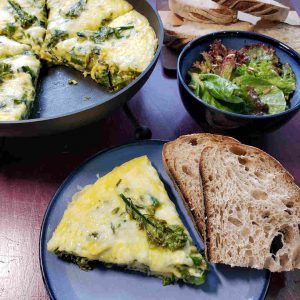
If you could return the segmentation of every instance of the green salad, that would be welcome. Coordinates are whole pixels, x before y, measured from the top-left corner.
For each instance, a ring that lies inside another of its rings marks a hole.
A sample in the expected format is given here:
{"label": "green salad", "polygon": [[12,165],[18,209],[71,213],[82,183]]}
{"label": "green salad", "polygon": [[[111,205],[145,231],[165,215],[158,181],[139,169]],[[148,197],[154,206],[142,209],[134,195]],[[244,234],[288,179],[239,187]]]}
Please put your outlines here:
{"label": "green salad", "polygon": [[224,46],[218,39],[210,47],[209,51],[202,53],[202,61],[195,61],[189,73],[191,79],[189,86],[197,97],[217,108],[225,111],[243,114],[264,115],[270,115],[283,112],[288,108],[290,96],[296,90],[296,77],[290,65],[280,63],[275,51],[272,47],[261,44],[251,44],[239,50],[229,49]]}

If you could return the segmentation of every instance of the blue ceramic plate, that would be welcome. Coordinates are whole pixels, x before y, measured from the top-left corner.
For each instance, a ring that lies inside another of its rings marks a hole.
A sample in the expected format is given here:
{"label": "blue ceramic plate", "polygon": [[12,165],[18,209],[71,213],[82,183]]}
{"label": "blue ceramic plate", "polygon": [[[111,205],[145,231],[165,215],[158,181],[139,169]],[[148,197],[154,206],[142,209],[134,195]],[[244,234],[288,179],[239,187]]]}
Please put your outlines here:
{"label": "blue ceramic plate", "polygon": [[193,239],[199,248],[203,248],[203,244],[195,230],[184,206],[163,167],[161,156],[163,144],[161,141],[145,141],[114,148],[100,153],[85,162],[66,179],[53,198],[49,205],[45,215],[41,230],[40,243],[40,264],[44,281],[49,294],[52,299],[73,300],[82,299],[129,300],[178,299],[183,300],[194,299],[220,299],[224,300],[243,299],[252,300],[264,298],[269,282],[269,273],[248,268],[233,268],[223,265],[211,265],[207,280],[203,286],[197,287],[182,284],[176,285],[163,286],[161,280],[154,277],[148,277],[140,273],[127,271],[117,268],[107,269],[99,263],[94,270],[86,272],[81,270],[75,265],[60,260],[53,254],[47,251],[47,243],[60,220],[73,194],[77,192],[78,188],[95,182],[97,173],[101,176],[127,161],[138,156],[147,155],[159,173],[171,198],[174,202],[180,214],[181,218],[187,227]]}

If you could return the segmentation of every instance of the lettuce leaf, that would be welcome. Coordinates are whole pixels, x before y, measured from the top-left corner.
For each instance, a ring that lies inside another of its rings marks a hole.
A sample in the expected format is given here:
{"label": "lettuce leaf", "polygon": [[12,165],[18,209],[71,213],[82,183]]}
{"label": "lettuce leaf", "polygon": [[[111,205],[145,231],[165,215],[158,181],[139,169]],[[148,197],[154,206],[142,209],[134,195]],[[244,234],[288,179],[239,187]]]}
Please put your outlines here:
{"label": "lettuce leaf", "polygon": [[224,78],[214,74],[199,74],[199,77],[201,81],[203,81],[205,87],[214,98],[225,101],[226,102],[232,103],[234,104],[243,103],[244,101],[241,97],[237,96],[237,91],[238,92],[240,88],[235,84],[228,80]]}
{"label": "lettuce leaf", "polygon": [[[242,99],[238,98],[238,103],[231,103],[224,101],[222,101],[223,97],[219,100],[218,100],[211,94],[215,93],[215,94],[219,91],[214,91],[213,88],[215,87],[212,82],[207,81],[207,82],[201,80],[202,77],[209,78],[211,77],[209,76],[202,76],[203,74],[194,73],[190,72],[189,74],[191,78],[191,82],[190,82],[189,86],[198,97],[210,105],[222,110],[230,112],[243,112],[244,110],[244,103],[239,100],[243,100]],[[216,75],[212,77],[215,79],[222,78]],[[212,74],[205,74],[208,75],[214,75]],[[218,82],[219,85],[222,82]],[[229,91],[227,91],[227,94],[229,94]],[[234,98],[237,96],[231,96]],[[209,86],[209,88],[206,87]],[[212,88],[212,90],[209,89]],[[213,91],[213,93],[210,92]]]}
{"label": "lettuce leaf", "polygon": [[270,92],[269,93],[265,95],[261,95],[260,98],[262,102],[268,105],[269,109],[268,113],[270,114],[274,114],[282,112],[284,112],[286,109],[287,104],[285,98],[284,94],[280,89],[276,87],[272,87]]}

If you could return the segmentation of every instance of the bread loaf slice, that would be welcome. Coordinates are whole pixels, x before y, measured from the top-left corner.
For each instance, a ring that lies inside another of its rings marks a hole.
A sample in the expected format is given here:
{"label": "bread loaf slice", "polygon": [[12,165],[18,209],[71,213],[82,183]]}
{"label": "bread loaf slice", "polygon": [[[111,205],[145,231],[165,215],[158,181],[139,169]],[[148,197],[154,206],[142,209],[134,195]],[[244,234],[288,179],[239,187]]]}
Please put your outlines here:
{"label": "bread loaf slice", "polygon": [[283,23],[264,21],[262,20],[257,23],[254,28],[254,31],[274,38],[281,41],[281,42],[285,43],[295,50],[300,53],[300,26],[294,26]]}
{"label": "bread loaf slice", "polygon": [[233,23],[237,21],[237,12],[225,6],[220,5],[210,0],[169,0],[169,7],[171,11],[184,18],[191,21],[202,23],[206,23],[227,24]]}
{"label": "bread loaf slice", "polygon": [[172,48],[177,49],[182,48],[186,44],[192,40],[198,37],[211,33],[219,31],[228,30],[235,30],[252,31],[255,26],[247,22],[238,22],[231,24],[226,25],[201,23],[189,21],[179,17],[170,11],[159,11],[163,24],[165,33],[164,38],[164,43],[168,46]]}
{"label": "bread loaf slice", "polygon": [[240,144],[224,144],[207,147],[202,152],[200,164],[200,169],[203,182],[204,200],[206,211],[206,242],[208,259],[212,262],[228,264],[232,266],[250,267],[259,269],[266,268],[273,272],[288,271],[300,267],[300,189],[295,183],[293,178],[278,161],[262,151],[256,148]]}
{"label": "bread loaf slice", "polygon": [[260,17],[263,19],[275,21],[284,21],[287,17],[289,12],[289,8],[283,5],[276,1],[272,0],[212,0],[221,5],[227,6],[229,8],[233,10],[240,11]]}
{"label": "bread loaf slice", "polygon": [[229,143],[239,143],[238,141],[232,138],[218,135],[200,133],[198,134],[185,135],[180,137],[173,141],[166,143],[163,148],[162,155],[164,167],[172,180],[176,188],[181,196],[183,201],[191,215],[196,227],[205,241],[205,219],[203,197],[202,184],[199,172],[199,164],[201,152],[204,148],[216,144]]}

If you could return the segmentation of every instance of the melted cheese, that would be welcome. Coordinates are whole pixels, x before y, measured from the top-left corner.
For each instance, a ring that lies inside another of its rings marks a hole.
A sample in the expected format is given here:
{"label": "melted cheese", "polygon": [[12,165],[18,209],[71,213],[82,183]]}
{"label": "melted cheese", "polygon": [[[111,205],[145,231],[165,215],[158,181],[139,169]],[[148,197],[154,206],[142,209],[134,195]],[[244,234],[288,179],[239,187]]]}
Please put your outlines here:
{"label": "melted cheese", "polygon": [[[16,73],[13,78],[6,81],[0,85],[0,121],[7,121],[18,120],[22,119],[26,117],[28,113],[28,109],[29,105],[34,99],[35,92],[32,84],[31,75],[24,73]],[[30,103],[23,102],[18,103],[14,100],[22,99],[25,94],[27,95],[26,99]]]}
{"label": "melted cheese", "polygon": [[[0,63],[9,64],[12,74],[2,82],[0,82],[0,121],[7,121],[20,120],[27,117],[35,97],[35,91],[36,79],[38,76],[40,69],[40,62],[33,53],[29,51],[29,46],[15,42],[5,37],[0,37]],[[24,67],[29,67],[34,78],[22,68]]]}
{"label": "melted cheese", "polygon": [[70,18],[66,17],[66,13],[80,1],[78,0],[68,0],[63,2],[59,0],[47,0],[47,6],[50,11],[48,19],[47,33],[43,49],[41,55],[43,58],[52,61],[48,51],[48,46],[49,42],[57,30],[66,32],[70,38],[77,36],[77,32],[85,30],[98,30],[104,23],[117,17],[131,10],[132,6],[127,2],[123,0],[89,0],[84,6],[78,17],[74,18]]}
{"label": "melted cheese", "polygon": [[82,72],[89,71],[89,66],[90,58],[94,51],[97,47],[94,43],[88,40],[81,41],[74,37],[70,39],[67,39],[57,44],[57,46],[52,49],[51,54],[48,51],[42,52],[42,57],[53,62],[55,59],[55,64],[61,64],[70,66]]}
{"label": "melted cheese", "polygon": [[0,36],[0,59],[20,54],[30,50],[30,46],[23,44],[21,44],[8,38],[4,36]]}
{"label": "melted cheese", "polygon": [[[139,199],[144,204],[148,203],[151,196],[159,199],[160,205],[155,213],[155,217],[165,220],[170,225],[183,225],[156,171],[147,157],[143,156],[132,160],[118,167],[92,185],[86,187],[74,196],[48,244],[48,251],[62,251],[93,260],[98,260],[102,262],[129,266],[142,265],[148,266],[151,273],[158,275],[174,275],[178,278],[182,278],[177,266],[185,265],[189,268],[190,274],[197,275],[199,271],[195,268],[190,254],[197,251],[186,230],[185,231],[188,236],[188,240],[184,248],[174,251],[150,244],[145,231],[141,230],[137,222],[129,217],[123,201],[120,197],[120,193],[125,193],[133,199]],[[117,208],[118,212],[114,213]]]}
{"label": "melted cheese", "polygon": [[[25,44],[30,45],[32,49],[35,53],[39,53],[46,31],[44,25],[46,21],[45,0],[13,0],[21,6],[24,11],[33,16],[37,18],[32,25],[28,28],[22,28],[21,24],[14,10],[7,0],[0,0],[0,35],[5,35],[12,39]],[[14,27],[13,31],[8,30],[9,26]]]}
{"label": "melted cheese", "polygon": [[106,41],[97,44],[88,40],[77,37],[70,38],[60,42],[50,51],[42,51],[42,57],[58,64],[66,64],[80,71],[84,71],[91,74],[91,78],[108,87],[112,84],[114,88],[119,89],[133,80],[142,72],[143,72],[150,63],[154,56],[157,46],[157,38],[147,19],[136,11],[133,10],[115,19],[106,26],[112,27],[133,26],[133,28],[122,32],[122,38],[111,37]]}
{"label": "melted cheese", "polygon": [[107,25],[112,28],[132,25],[134,28],[123,33],[124,37],[119,39],[110,39],[101,45],[101,54],[100,59],[111,66],[116,65],[121,71],[125,71],[132,70],[130,71],[142,72],[150,63],[155,53],[157,46],[157,41],[154,30],[151,27],[147,19],[136,11],[132,11],[112,21],[112,22]]}

